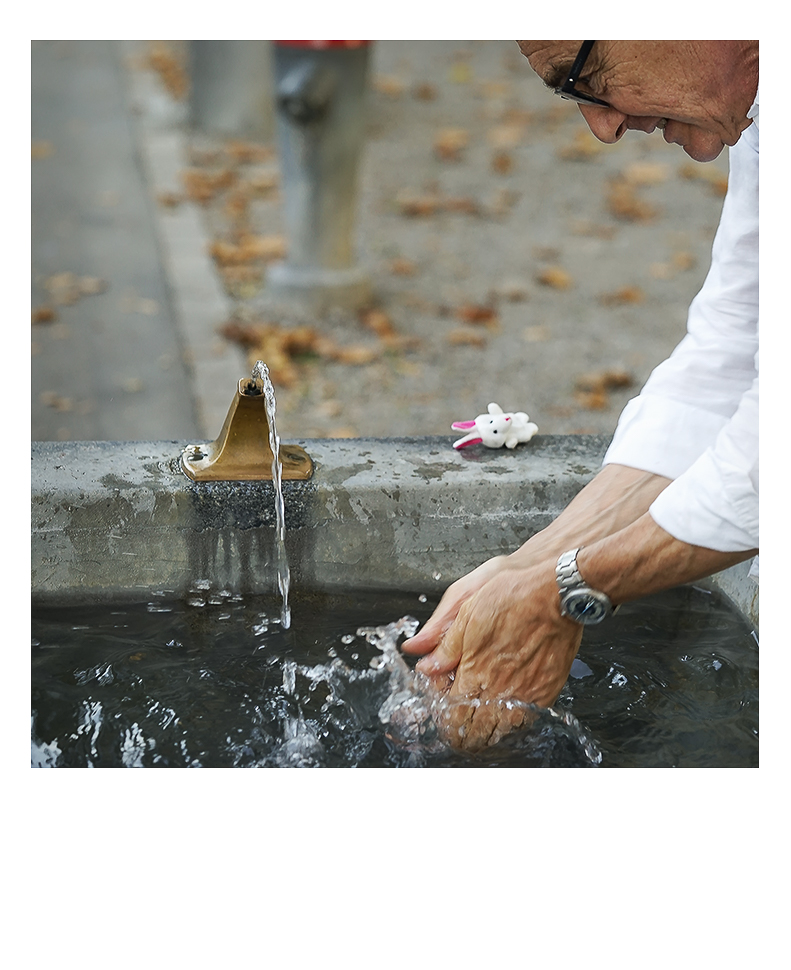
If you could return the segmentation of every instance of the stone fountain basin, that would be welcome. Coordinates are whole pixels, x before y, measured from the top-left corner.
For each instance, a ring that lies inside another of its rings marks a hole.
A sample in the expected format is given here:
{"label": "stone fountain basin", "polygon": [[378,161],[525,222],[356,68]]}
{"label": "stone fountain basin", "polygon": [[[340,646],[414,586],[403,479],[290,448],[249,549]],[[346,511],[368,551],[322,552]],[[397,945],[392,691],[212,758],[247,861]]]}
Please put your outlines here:
{"label": "stone fountain basin", "polygon": [[[380,439],[311,439],[298,441],[312,459],[316,470],[308,482],[284,482],[286,541],[293,589],[385,589],[434,594],[491,556],[510,553],[554,518],[599,469],[609,440],[607,436],[539,435],[512,451],[474,447],[455,452],[450,436]],[[155,592],[183,596],[201,579],[243,594],[271,593],[276,587],[274,490],[271,482],[192,483],[178,466],[185,441],[150,442],[34,442],[32,449],[32,606],[145,601]],[[749,561],[697,584],[721,590],[756,628],[758,624],[758,586],[748,577]]]}

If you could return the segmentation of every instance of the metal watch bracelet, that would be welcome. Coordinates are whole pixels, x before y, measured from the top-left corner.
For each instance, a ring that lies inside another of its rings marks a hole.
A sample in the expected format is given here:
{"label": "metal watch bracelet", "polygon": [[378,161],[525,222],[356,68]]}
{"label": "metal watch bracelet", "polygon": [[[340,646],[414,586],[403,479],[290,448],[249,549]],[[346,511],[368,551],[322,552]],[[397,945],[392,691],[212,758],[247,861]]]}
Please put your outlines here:
{"label": "metal watch bracelet", "polygon": [[[596,623],[618,611],[618,606],[613,606],[608,596],[602,592],[591,588],[580,574],[576,559],[581,547],[562,553],[556,563],[556,577],[561,603],[561,611],[563,615],[568,615],[582,623]],[[587,600],[593,608],[593,614],[586,618],[585,614],[590,612],[588,608],[579,609]],[[572,601],[576,602],[578,610],[571,607]]]}
{"label": "metal watch bracelet", "polygon": [[582,547],[577,548],[563,553],[558,559],[556,567],[556,575],[558,587],[561,594],[571,588],[585,584],[577,566],[576,559],[577,555]]}

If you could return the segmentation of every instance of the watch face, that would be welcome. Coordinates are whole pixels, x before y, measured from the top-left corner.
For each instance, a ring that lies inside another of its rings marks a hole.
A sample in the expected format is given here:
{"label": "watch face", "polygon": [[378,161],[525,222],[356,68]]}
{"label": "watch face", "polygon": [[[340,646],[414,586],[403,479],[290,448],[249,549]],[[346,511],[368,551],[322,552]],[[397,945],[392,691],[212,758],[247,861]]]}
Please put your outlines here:
{"label": "watch face", "polygon": [[603,594],[584,588],[568,591],[563,597],[562,606],[566,614],[575,621],[586,625],[599,623],[607,617],[613,611],[608,598]]}

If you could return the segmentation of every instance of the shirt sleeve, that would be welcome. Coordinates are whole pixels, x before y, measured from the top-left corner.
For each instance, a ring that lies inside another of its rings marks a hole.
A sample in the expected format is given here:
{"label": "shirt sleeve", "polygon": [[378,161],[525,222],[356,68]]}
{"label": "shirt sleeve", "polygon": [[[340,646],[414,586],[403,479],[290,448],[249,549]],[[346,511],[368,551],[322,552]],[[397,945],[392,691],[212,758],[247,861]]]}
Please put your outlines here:
{"label": "shirt sleeve", "polygon": [[722,551],[743,551],[758,547],[758,134],[756,120],[730,152],[729,188],[713,247],[711,269],[701,290],[690,306],[686,335],[671,356],[654,370],[640,395],[626,405],[604,462],[636,467],[674,480],[650,507],[651,515],[663,529],[682,541]]}

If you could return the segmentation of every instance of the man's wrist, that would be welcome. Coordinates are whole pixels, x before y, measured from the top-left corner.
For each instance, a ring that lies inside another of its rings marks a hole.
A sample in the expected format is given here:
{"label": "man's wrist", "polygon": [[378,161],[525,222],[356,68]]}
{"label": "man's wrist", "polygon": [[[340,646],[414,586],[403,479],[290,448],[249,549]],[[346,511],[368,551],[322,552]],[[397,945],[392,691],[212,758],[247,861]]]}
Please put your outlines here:
{"label": "man's wrist", "polygon": [[598,624],[618,610],[604,591],[592,588],[583,578],[577,562],[577,555],[581,549],[575,548],[566,551],[559,556],[555,569],[561,615],[583,625]]}

